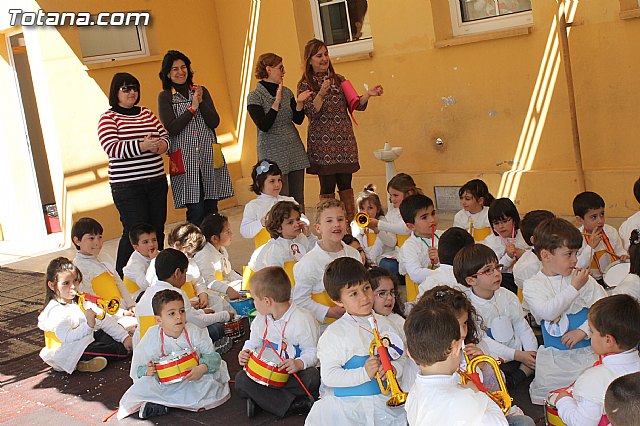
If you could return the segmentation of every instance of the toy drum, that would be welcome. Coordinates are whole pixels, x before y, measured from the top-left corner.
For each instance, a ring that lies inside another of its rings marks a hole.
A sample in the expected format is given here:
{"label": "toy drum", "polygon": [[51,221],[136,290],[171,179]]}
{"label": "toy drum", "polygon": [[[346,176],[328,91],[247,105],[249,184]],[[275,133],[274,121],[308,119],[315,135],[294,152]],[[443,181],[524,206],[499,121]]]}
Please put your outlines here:
{"label": "toy drum", "polygon": [[257,354],[254,352],[251,353],[250,358],[244,369],[248,377],[259,384],[270,387],[283,387],[286,383],[288,381],[289,375],[285,370],[281,370],[277,368],[279,361],[270,348],[266,348],[262,354],[262,358],[258,358]]}
{"label": "toy drum", "polygon": [[163,383],[176,383],[182,381],[189,372],[185,370],[190,367],[195,367],[199,365],[199,359],[195,350],[191,349],[179,354],[172,353],[161,358],[158,361],[154,362],[156,371],[160,382]]}
{"label": "toy drum", "polygon": [[240,339],[244,334],[244,329],[241,322],[241,317],[236,317],[229,321],[224,324],[224,335],[233,339],[236,340]]}
{"label": "toy drum", "polygon": [[254,303],[252,298],[245,299],[240,299],[229,302],[234,309],[236,310],[237,314],[243,316],[247,316],[250,311],[255,308]]}
{"label": "toy drum", "polygon": [[606,284],[610,287],[615,287],[619,285],[626,277],[629,273],[630,269],[630,262],[625,262],[615,261],[608,266],[603,274],[603,278]]}
{"label": "toy drum", "polygon": [[565,389],[561,389],[559,390],[551,391],[548,396],[544,403],[545,409],[545,425],[552,426],[566,426],[559,416],[558,411],[556,407],[556,401],[560,391]]}

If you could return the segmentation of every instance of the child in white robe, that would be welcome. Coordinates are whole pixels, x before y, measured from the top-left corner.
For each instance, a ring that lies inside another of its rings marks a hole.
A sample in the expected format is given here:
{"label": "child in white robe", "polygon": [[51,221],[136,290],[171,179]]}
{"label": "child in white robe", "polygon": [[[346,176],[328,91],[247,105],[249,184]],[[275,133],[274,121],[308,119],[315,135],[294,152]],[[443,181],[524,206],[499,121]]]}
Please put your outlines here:
{"label": "child in white robe", "polygon": [[[640,229],[640,210],[632,215],[622,223],[618,230],[620,236],[622,240],[623,246],[626,250],[629,250],[631,233],[633,230]],[[640,203],[640,178],[634,184],[633,189],[633,193],[635,198],[638,203]]]}
{"label": "child in white robe", "polygon": [[152,259],[156,257],[158,253],[158,243],[155,228],[151,225],[145,223],[141,223],[133,226],[129,232],[129,238],[134,250],[123,270],[123,281],[135,301],[138,301],[142,294],[150,284],[146,278],[146,273]]}
{"label": "child in white robe", "polygon": [[[354,221],[351,222],[351,234],[359,242],[365,253],[368,261],[377,266],[381,260],[389,256],[394,257],[396,254],[396,235],[388,231],[383,231],[376,228],[375,231],[368,226],[364,227]],[[367,214],[370,219],[375,219],[384,223],[386,219],[380,199],[373,184],[369,184],[356,197],[356,205],[359,212]]]}
{"label": "child in white robe", "polygon": [[463,228],[469,232],[476,242],[480,242],[491,234],[491,229],[488,214],[489,207],[494,198],[490,193],[485,182],[479,179],[473,179],[464,184],[459,191],[459,195],[462,209],[455,214],[453,222],[453,226]]}
{"label": "child in white robe", "polygon": [[628,294],[640,301],[640,232],[637,228],[631,232],[630,239],[629,253],[630,257],[630,270],[628,275],[613,289],[612,294]]}
{"label": "child in white robe", "polygon": [[[136,347],[131,365],[130,376],[135,381],[122,397],[117,418],[122,419],[138,411],[140,419],[167,414],[169,407],[178,408],[191,411],[214,408],[222,404],[230,398],[229,379],[226,363],[215,350],[206,330],[186,322],[185,304],[182,296],[176,291],[166,289],[155,294],[152,303],[158,325],[151,327]],[[181,378],[176,382],[171,383],[160,381],[157,362],[163,360],[167,356],[176,355],[180,357],[187,355],[191,351],[196,352],[195,364],[178,373]],[[178,267],[175,273],[184,274]]]}
{"label": "child in white robe", "polygon": [[[528,247],[513,266],[513,271],[514,281],[518,289],[522,290],[523,286],[525,280],[534,276],[540,271],[541,265],[540,261],[533,250],[533,233],[538,224],[547,219],[556,217],[552,212],[545,210],[534,210],[525,214],[520,224],[522,236]],[[527,306],[523,302],[523,308],[528,311]]]}

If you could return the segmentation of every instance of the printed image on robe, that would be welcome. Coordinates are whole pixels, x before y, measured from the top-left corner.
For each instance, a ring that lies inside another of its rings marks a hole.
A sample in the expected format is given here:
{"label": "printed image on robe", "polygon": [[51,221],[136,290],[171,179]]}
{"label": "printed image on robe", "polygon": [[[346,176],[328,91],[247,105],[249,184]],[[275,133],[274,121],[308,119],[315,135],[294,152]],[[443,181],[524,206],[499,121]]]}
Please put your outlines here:
{"label": "printed image on robe", "polygon": [[561,337],[568,331],[569,327],[569,320],[566,314],[562,314],[557,320],[553,321],[544,321],[543,323],[546,330],[551,336],[556,337]]}
{"label": "printed image on robe", "polygon": [[[403,354],[405,350],[403,340],[396,334],[392,332],[385,332],[380,338],[382,343],[387,349],[387,351],[391,360],[394,361],[400,358]],[[377,348],[376,350],[376,356],[377,354]]]}

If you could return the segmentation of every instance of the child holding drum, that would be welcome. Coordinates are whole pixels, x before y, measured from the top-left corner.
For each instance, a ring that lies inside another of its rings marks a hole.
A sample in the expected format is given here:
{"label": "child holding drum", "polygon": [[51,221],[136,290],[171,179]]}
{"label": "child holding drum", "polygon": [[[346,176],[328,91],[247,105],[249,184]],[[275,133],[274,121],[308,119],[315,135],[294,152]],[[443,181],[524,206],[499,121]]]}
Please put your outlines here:
{"label": "child holding drum", "polygon": [[[258,313],[252,323],[250,338],[245,343],[238,356],[239,364],[246,368],[237,373],[235,387],[241,397],[247,399],[247,416],[254,417],[257,407],[281,417],[297,412],[307,413],[313,404],[313,399],[317,398],[320,378],[318,370],[315,366],[317,362],[316,348],[319,334],[317,323],[309,312],[290,302],[291,285],[288,277],[283,268],[272,266],[261,269],[251,276],[249,283],[256,309]],[[263,371],[276,374],[265,375]]]}
{"label": "child holding drum", "polygon": [[[157,325],[150,328],[136,347],[131,365],[130,375],[134,382],[121,399],[117,418],[122,419],[138,411],[140,419],[167,414],[169,407],[193,411],[216,408],[230,398],[229,377],[226,363],[214,349],[213,344],[205,329],[187,323],[184,297],[174,290],[166,289],[154,294],[152,301],[153,309]],[[185,275],[186,265],[175,267],[174,274]]]}

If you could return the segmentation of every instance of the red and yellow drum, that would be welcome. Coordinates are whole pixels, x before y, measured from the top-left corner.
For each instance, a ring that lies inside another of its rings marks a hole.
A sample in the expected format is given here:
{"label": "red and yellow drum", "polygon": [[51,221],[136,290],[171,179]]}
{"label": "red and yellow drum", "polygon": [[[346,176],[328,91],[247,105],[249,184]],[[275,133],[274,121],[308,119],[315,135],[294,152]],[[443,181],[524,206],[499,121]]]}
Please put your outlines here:
{"label": "red and yellow drum", "polygon": [[556,405],[557,398],[560,392],[567,389],[558,389],[550,392],[546,399],[544,404],[545,408],[545,425],[552,426],[566,426],[559,416],[558,411]]}
{"label": "red and yellow drum", "polygon": [[242,325],[240,317],[236,317],[229,321],[224,324],[224,335],[233,339],[233,340],[237,340],[244,336],[244,329]]}
{"label": "red and yellow drum", "polygon": [[284,370],[277,369],[279,362],[276,355],[272,353],[268,347],[262,354],[262,358],[258,358],[257,354],[254,352],[251,353],[250,358],[244,369],[249,378],[262,385],[272,387],[283,387],[289,379],[289,374]]}
{"label": "red and yellow drum", "polygon": [[199,365],[199,358],[195,350],[191,349],[179,354],[170,354],[165,356],[154,362],[160,383],[174,383],[182,381],[189,372],[185,370],[191,367],[195,367]]}

